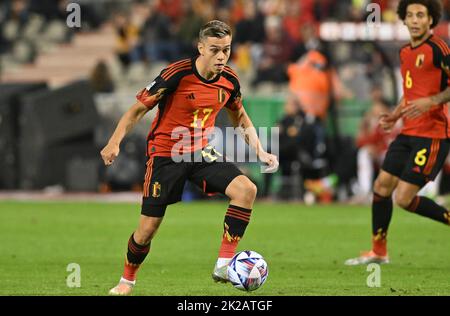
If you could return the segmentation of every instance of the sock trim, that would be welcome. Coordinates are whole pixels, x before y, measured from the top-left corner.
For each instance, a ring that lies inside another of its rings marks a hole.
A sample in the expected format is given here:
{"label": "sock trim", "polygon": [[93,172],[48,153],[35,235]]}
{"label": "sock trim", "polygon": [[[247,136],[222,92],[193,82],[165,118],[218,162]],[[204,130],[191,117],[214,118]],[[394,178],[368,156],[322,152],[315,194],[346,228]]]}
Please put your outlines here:
{"label": "sock trim", "polygon": [[415,196],[408,207],[405,209],[412,212],[416,212],[418,206],[420,201],[420,197],[419,196]]}
{"label": "sock trim", "polygon": [[387,201],[391,200],[391,196],[385,197],[375,192],[373,192],[373,201],[376,202]]}
{"label": "sock trim", "polygon": [[145,254],[149,252],[150,247],[150,243],[147,245],[141,245],[137,243],[134,239],[134,233],[133,233],[130,238],[128,244],[129,249],[132,253],[137,255],[141,254]]}
{"label": "sock trim", "polygon": [[251,213],[252,209],[249,209],[230,204],[228,207],[228,209],[231,209],[238,212]]}
{"label": "sock trim", "polygon": [[250,218],[250,215],[244,215],[237,213],[228,211],[225,215],[225,216],[234,217],[234,218],[242,220],[246,222],[249,222]]}

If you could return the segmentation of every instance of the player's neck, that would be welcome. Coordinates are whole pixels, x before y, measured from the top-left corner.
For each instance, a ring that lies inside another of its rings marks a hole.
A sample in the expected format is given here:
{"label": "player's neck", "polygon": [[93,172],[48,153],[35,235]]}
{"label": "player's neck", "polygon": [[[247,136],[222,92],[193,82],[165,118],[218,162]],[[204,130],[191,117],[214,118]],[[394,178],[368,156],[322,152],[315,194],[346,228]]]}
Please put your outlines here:
{"label": "player's neck", "polygon": [[195,66],[199,75],[208,81],[214,79],[217,74],[216,75],[213,71],[209,70],[205,64],[202,59],[202,56],[199,56],[196,61],[195,64]]}
{"label": "player's neck", "polygon": [[431,32],[430,31],[426,31],[421,37],[413,38],[411,36],[410,44],[411,42],[411,47],[417,47],[421,45],[423,43],[431,36]]}

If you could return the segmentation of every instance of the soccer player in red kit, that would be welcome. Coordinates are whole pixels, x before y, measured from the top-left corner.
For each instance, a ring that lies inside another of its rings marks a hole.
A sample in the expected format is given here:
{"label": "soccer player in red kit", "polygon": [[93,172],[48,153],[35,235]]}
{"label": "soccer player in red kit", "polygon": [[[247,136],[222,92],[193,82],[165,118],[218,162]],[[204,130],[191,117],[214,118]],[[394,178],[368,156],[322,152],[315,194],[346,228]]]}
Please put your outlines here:
{"label": "soccer player in red kit", "polygon": [[[232,162],[218,162],[220,154],[208,145],[205,130],[214,127],[215,118],[223,106],[227,109],[233,124],[246,130],[245,139],[255,150],[260,160],[268,166],[267,172],[275,171],[278,166],[277,157],[264,151],[251,121],[242,105],[239,80],[234,71],[226,65],[230,56],[232,36],[230,27],[223,22],[215,20],[207,23],[200,30],[198,48],[199,56],[174,63],[165,68],[155,80],[137,95],[137,101],[122,117],[108,143],[100,153],[105,164],[110,165],[118,155],[121,141],[139,120],[151,109],[157,105],[158,112],[152,124],[148,139],[147,153],[148,159],[143,188],[143,196],[140,221],[136,230],[129,239],[123,274],[117,286],[110,290],[111,295],[126,295],[130,294],[136,282],[136,275],[139,267],[149,252],[151,242],[164,217],[167,206],[181,200],[184,184],[188,180],[200,187],[206,193],[223,193],[231,200],[225,216],[224,231],[217,261],[212,276],[215,281],[227,282],[226,272],[228,263],[235,253],[239,241],[244,233],[250,218],[257,188]],[[188,132],[189,140],[184,139],[181,147],[179,138],[172,136],[179,130]],[[193,159],[179,161],[175,154],[187,155]]]}
{"label": "soccer player in red kit", "polygon": [[449,120],[447,102],[450,98],[449,78],[450,74],[450,50],[444,41],[430,32],[438,24],[442,10],[440,0],[400,0],[397,12],[409,30],[411,42],[400,49],[401,72],[403,79],[403,97],[394,112],[380,116],[380,125],[388,133],[398,119],[403,118],[403,129],[389,147],[379,175],[375,181],[372,205],[372,249],[346,261],[346,265],[354,265],[372,263],[388,263],[387,238],[388,227],[391,220],[393,205],[392,197],[395,189],[394,199],[397,205],[406,210],[445,224],[450,225],[450,212],[430,199],[417,195],[421,188],[429,181],[433,181],[442,167],[449,151]]}

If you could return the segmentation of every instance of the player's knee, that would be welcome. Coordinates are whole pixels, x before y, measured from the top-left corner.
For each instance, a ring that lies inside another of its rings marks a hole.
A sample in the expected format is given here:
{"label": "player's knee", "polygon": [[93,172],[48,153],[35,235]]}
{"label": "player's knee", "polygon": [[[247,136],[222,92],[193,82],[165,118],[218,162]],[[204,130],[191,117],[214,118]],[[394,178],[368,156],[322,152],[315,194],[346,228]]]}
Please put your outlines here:
{"label": "player's knee", "polygon": [[382,196],[390,196],[392,193],[392,183],[386,179],[379,177],[375,180],[373,187],[374,192]]}
{"label": "player's knee", "polygon": [[257,189],[256,185],[247,178],[244,179],[246,180],[243,179],[239,181],[234,184],[233,196],[230,197],[235,200],[253,202],[256,198],[257,193]]}
{"label": "player's knee", "polygon": [[239,195],[239,199],[244,201],[253,202],[256,198],[257,192],[257,188],[255,184],[254,184],[250,181],[249,181],[246,183],[241,185],[240,189],[238,190],[240,191]]}
{"label": "player's knee", "polygon": [[409,206],[410,206],[413,199],[413,197],[409,197],[411,196],[404,194],[398,193],[396,194],[395,195],[395,204],[402,208],[406,210],[408,210]]}
{"label": "player's knee", "polygon": [[248,196],[249,200],[254,201],[256,199],[257,193],[257,186],[253,183],[250,180],[248,185],[247,183],[246,187],[245,192],[246,190],[246,195]]}

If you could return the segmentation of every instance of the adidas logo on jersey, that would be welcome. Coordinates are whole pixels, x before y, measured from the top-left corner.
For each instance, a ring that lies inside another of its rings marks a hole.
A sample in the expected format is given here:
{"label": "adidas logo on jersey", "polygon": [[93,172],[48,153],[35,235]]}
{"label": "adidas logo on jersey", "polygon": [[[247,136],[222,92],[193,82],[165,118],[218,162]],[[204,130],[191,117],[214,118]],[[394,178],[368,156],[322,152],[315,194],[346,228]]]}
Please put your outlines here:
{"label": "adidas logo on jersey", "polygon": [[421,173],[420,167],[416,166],[414,167],[413,167],[412,171],[416,173]]}
{"label": "adidas logo on jersey", "polygon": [[195,100],[195,96],[194,93],[191,93],[185,98],[191,100]]}

